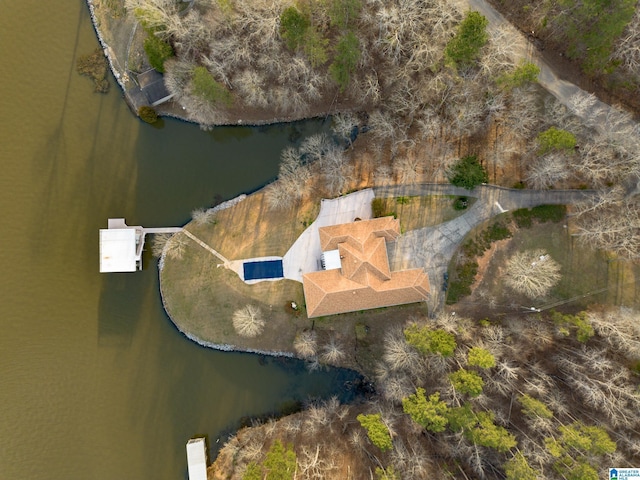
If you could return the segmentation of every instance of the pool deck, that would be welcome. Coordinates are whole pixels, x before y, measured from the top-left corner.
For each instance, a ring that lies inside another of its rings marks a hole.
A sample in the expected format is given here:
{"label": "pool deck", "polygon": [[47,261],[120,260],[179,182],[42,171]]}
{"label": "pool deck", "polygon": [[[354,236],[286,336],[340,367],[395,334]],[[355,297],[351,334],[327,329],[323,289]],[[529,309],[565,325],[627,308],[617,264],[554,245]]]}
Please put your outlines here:
{"label": "pool deck", "polygon": [[[302,282],[302,276],[306,273],[320,270],[320,262],[321,249],[318,228],[352,222],[357,218],[364,220],[372,218],[371,203],[374,197],[374,192],[370,188],[333,199],[321,199],[321,208],[316,220],[302,233],[283,257],[271,256],[234,260],[225,262],[225,267],[233,271],[247,284],[253,284],[264,281],[277,281],[283,278]],[[283,260],[284,277],[252,280],[244,280],[244,263],[251,262],[269,261],[270,260]]]}

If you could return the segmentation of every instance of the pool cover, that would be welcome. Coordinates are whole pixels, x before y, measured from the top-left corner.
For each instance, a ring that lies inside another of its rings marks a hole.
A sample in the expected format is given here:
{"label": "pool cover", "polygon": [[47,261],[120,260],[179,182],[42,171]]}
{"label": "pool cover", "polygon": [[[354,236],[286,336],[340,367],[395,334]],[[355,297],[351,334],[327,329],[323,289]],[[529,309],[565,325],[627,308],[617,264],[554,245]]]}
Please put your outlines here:
{"label": "pool cover", "polygon": [[248,280],[273,279],[278,278],[283,278],[283,267],[282,260],[270,260],[268,261],[245,262],[243,265],[244,273],[244,279]]}

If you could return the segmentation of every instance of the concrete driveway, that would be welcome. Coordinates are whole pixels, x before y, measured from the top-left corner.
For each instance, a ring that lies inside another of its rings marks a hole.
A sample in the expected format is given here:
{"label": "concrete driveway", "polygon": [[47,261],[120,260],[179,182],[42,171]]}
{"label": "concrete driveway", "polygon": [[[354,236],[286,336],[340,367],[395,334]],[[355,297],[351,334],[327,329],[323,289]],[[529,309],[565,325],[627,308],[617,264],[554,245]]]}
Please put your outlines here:
{"label": "concrete driveway", "polygon": [[283,257],[283,263],[284,277],[290,279],[302,282],[302,275],[306,273],[321,270],[320,263],[321,248],[318,230],[321,227],[352,222],[356,217],[363,220],[372,218],[371,203],[374,197],[373,189],[367,189],[333,199],[323,199],[318,217],[299,237]]}

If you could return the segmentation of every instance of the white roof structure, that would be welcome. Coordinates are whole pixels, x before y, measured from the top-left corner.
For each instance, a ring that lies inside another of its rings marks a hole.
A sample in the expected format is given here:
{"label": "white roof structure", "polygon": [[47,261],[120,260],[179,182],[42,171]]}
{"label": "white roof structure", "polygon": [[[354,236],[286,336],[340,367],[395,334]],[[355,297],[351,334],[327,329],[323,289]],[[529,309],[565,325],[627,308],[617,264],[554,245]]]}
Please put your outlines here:
{"label": "white roof structure", "polygon": [[327,270],[339,269],[342,267],[341,262],[340,253],[338,249],[326,251],[322,253],[323,265],[324,269]]}
{"label": "white roof structure", "polygon": [[188,467],[189,480],[207,480],[207,468],[206,447],[205,438],[197,438],[189,440],[186,446]]}
{"label": "white roof structure", "polygon": [[100,229],[100,273],[123,272],[135,272],[137,268],[136,243],[136,230],[132,228],[124,228],[116,229],[113,228],[109,229]]}

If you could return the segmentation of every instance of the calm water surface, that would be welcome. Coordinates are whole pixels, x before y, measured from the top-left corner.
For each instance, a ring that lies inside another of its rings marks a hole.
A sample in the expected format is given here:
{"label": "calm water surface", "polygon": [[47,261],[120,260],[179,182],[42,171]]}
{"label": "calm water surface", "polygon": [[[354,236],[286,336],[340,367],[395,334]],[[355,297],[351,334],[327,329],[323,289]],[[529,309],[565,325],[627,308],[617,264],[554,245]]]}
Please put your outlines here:
{"label": "calm water surface", "polygon": [[210,205],[216,195],[228,198],[256,188],[275,175],[280,150],[294,137],[319,129],[318,123],[264,129],[222,128],[206,133],[191,125],[168,120],[162,130],[147,126],[132,117],[114,84],[109,95],[93,95],[91,83],[74,72],[75,57],[91,52],[97,44],[83,0],[1,2],[0,25],[0,161],[0,303],[2,307],[0,345],[0,479],[186,479],[185,442],[196,433],[208,434],[212,442],[242,417],[276,410],[289,401],[329,395],[340,388],[343,372],[308,375],[301,366],[248,355],[221,353],[201,348],[181,336],[161,310],[155,262],[146,256],[146,270],[138,274],[98,275],[98,229],[106,226],[107,217],[123,216],[131,224],[163,226],[184,224],[193,208]]}

